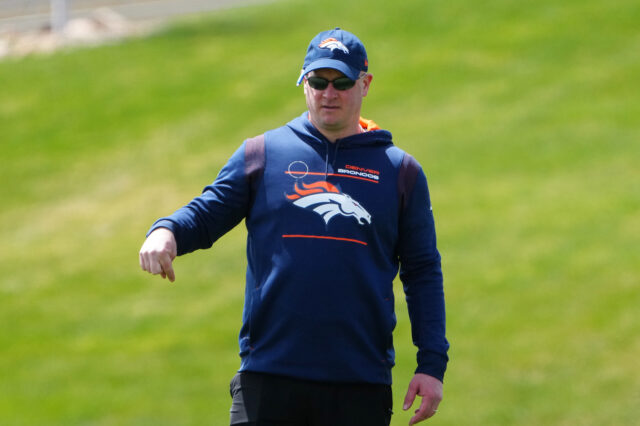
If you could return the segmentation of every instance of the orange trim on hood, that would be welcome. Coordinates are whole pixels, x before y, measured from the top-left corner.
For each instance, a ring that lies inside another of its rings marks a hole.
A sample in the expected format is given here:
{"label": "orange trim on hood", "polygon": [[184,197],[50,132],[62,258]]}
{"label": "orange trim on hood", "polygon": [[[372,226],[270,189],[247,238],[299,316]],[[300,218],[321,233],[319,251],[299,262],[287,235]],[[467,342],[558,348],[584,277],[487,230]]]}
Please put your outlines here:
{"label": "orange trim on hood", "polygon": [[381,128],[372,120],[370,120],[360,117],[359,122],[360,125],[363,129],[366,133],[366,131],[381,130]]}

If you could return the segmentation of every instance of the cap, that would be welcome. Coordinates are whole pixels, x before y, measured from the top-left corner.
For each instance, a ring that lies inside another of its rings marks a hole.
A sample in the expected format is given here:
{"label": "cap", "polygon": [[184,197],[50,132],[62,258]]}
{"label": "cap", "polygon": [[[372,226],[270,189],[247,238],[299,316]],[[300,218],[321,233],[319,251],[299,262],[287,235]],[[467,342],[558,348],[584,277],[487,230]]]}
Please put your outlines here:
{"label": "cap", "polygon": [[332,30],[321,32],[312,39],[309,45],[300,76],[297,82],[299,86],[305,75],[314,70],[324,68],[336,69],[352,80],[358,80],[361,71],[368,71],[368,62],[365,48],[361,41],[354,35],[339,28]]}

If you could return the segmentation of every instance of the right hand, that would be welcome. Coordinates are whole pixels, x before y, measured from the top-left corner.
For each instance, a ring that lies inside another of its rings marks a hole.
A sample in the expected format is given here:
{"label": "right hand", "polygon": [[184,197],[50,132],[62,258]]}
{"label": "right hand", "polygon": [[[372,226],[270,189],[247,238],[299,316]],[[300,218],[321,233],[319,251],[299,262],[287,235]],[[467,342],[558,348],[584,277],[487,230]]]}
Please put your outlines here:
{"label": "right hand", "polygon": [[172,262],[175,258],[177,254],[177,245],[174,234],[168,228],[158,228],[149,235],[141,247],[139,254],[140,265],[143,270],[155,275],[159,274],[164,278],[168,278],[170,282],[175,282],[175,274],[172,266]]}

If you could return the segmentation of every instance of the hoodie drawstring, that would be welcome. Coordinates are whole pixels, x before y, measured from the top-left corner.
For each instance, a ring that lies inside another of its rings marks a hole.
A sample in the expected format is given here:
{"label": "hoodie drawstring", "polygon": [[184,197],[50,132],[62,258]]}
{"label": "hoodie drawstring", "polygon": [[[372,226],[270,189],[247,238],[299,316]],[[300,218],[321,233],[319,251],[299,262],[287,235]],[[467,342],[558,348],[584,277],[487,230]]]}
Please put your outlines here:
{"label": "hoodie drawstring", "polygon": [[[329,179],[328,178],[329,154],[330,148],[330,144],[331,143],[327,142],[326,156],[325,161],[325,180]],[[335,170],[335,164],[339,147],[341,140],[337,140],[334,144],[335,144],[334,158],[331,165]]]}
{"label": "hoodie drawstring", "polygon": [[328,179],[328,168],[329,150],[329,143],[327,142],[326,152],[325,165],[325,181],[329,180]]}
{"label": "hoodie drawstring", "polygon": [[341,140],[337,140],[335,143],[336,147],[335,148],[334,158],[332,162],[332,168],[335,168],[335,165],[339,148],[339,146],[341,142]]}

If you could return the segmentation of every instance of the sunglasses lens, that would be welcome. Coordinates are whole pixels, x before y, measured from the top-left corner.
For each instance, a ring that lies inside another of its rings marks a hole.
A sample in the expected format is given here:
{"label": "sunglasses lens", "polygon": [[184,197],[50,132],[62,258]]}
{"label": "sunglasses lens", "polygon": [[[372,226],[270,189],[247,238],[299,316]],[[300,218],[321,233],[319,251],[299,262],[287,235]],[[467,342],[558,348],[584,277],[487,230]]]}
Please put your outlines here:
{"label": "sunglasses lens", "polygon": [[329,81],[323,78],[317,77],[308,77],[307,80],[309,84],[313,89],[318,90],[324,90],[328,87]]}
{"label": "sunglasses lens", "polygon": [[[336,90],[342,91],[347,90],[351,88],[355,85],[355,81],[350,79],[346,77],[342,77],[332,81],[331,82]],[[329,80],[319,77],[308,77],[307,79],[308,83],[313,89],[322,91],[327,88],[330,82]]]}
{"label": "sunglasses lens", "polygon": [[351,88],[355,85],[355,81],[345,77],[343,78],[339,78],[333,81],[332,83],[335,89],[341,91],[347,90]]}

